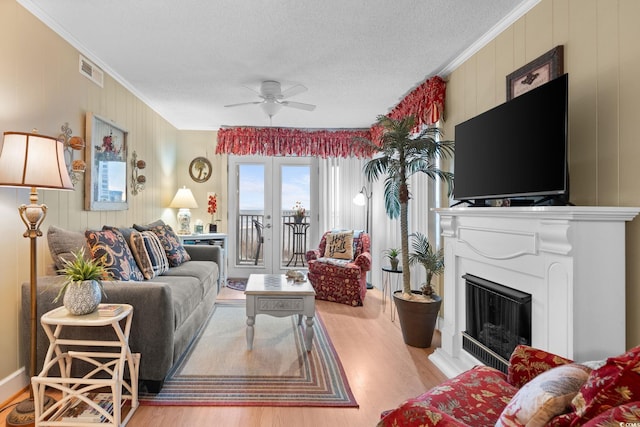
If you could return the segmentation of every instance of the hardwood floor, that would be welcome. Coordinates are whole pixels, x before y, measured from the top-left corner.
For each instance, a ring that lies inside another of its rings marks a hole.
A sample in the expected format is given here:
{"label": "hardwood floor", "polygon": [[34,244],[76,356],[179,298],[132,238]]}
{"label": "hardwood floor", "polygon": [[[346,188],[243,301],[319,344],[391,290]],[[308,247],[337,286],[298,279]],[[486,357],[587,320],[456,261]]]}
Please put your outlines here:
{"label": "hardwood floor", "polygon": [[[257,407],[163,407],[140,406],[127,426],[133,427],[164,426],[222,426],[301,427],[376,426],[381,411],[395,407],[405,399],[415,396],[440,383],[447,378],[426,358],[434,349],[419,349],[404,345],[398,321],[390,322],[390,301],[386,301],[386,311],[382,312],[382,294],[378,289],[368,290],[364,307],[355,307],[318,300],[316,306],[324,322],[345,370],[351,388],[360,407],[354,408]],[[217,299],[233,299],[244,298],[244,294],[224,287]],[[0,414],[0,425],[4,424],[6,411]],[[435,335],[433,345],[439,345],[439,337]]]}

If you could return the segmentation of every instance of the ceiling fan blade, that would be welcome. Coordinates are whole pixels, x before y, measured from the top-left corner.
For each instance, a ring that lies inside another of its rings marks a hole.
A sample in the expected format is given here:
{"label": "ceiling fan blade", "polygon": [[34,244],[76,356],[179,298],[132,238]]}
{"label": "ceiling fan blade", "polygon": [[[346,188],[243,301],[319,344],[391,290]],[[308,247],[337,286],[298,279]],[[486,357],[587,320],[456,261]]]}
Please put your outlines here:
{"label": "ceiling fan blade", "polygon": [[304,110],[309,111],[313,111],[316,107],[316,105],[309,104],[297,102],[287,101],[282,101],[281,104],[285,106]]}
{"label": "ceiling fan blade", "polygon": [[225,107],[234,107],[246,105],[253,105],[260,104],[263,102],[261,101],[256,101],[252,102],[247,102],[233,104],[223,106]]}
{"label": "ceiling fan blade", "polygon": [[292,96],[302,93],[308,90],[305,86],[299,84],[289,88],[281,93],[282,97],[281,99],[285,99]]}

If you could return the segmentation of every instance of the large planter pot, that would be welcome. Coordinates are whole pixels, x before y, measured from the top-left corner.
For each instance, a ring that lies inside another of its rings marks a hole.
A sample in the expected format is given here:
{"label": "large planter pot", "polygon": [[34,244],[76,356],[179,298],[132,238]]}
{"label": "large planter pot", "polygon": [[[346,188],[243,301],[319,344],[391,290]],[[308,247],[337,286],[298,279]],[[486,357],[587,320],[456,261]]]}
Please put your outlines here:
{"label": "large planter pot", "polygon": [[64,294],[63,304],[68,311],[74,315],[82,315],[91,313],[95,311],[101,301],[102,295],[101,289],[99,283],[95,281],[81,281],[83,282],[70,283],[67,287]]}
{"label": "large planter pot", "polygon": [[[434,296],[435,301],[429,303],[425,302],[412,301],[406,300],[401,297],[402,291],[395,291],[394,297],[404,341],[408,345],[420,348],[426,348],[430,347],[439,310],[442,303],[442,298],[438,296]],[[420,291],[412,291],[411,293],[420,294]]]}

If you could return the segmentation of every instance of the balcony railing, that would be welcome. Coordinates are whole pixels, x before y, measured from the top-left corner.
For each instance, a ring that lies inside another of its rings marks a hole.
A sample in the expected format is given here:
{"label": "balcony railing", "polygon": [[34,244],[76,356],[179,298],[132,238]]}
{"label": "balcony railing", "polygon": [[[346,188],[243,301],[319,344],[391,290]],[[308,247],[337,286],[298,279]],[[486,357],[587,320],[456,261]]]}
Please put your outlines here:
{"label": "balcony railing", "polygon": [[[305,261],[304,254],[309,248],[307,239],[309,224],[308,211],[301,221],[297,221],[293,211],[283,211],[279,219],[281,234],[281,268],[292,267],[298,268],[307,266]],[[236,245],[237,249],[236,260],[237,265],[263,265],[264,249],[261,239],[263,232],[261,228],[265,225],[264,215],[261,211],[257,212],[246,211],[241,213],[238,218],[238,229]]]}

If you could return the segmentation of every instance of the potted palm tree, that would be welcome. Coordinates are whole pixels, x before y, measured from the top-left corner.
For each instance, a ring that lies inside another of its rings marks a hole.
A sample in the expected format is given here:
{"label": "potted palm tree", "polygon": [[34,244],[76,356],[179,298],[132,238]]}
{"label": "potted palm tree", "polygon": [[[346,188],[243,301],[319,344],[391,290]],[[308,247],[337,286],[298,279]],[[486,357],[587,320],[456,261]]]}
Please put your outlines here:
{"label": "potted palm tree", "polygon": [[416,134],[414,130],[415,126],[415,119],[412,115],[398,119],[393,119],[386,116],[379,116],[377,122],[383,129],[380,146],[370,141],[362,140],[377,154],[364,165],[365,177],[370,181],[376,181],[381,175],[386,175],[384,183],[384,198],[385,210],[389,218],[394,219],[399,217],[401,233],[401,253],[407,255],[402,257],[403,290],[393,293],[406,344],[413,345],[405,339],[410,333],[409,328],[421,322],[403,322],[404,312],[408,310],[410,317],[416,310],[416,304],[425,305],[432,302],[417,291],[412,291],[410,274],[409,261],[408,204],[410,199],[409,178],[421,172],[431,179],[439,178],[447,184],[449,196],[452,192],[454,174],[437,168],[436,159],[450,157],[454,151],[454,141],[439,141],[441,133],[437,127],[428,127]]}
{"label": "potted palm tree", "polygon": [[96,260],[85,257],[84,248],[82,248],[73,253],[73,260],[64,260],[64,267],[58,272],[66,277],[56,297],[53,302],[57,302],[63,297],[63,304],[71,314],[78,315],[83,315],[95,311],[101,301],[104,290],[102,284],[102,280],[109,280],[111,276],[106,267],[102,264],[101,260]]}
{"label": "potted palm tree", "polygon": [[431,303],[424,306],[425,318],[420,320],[421,323],[411,330],[412,335],[409,337],[405,337],[405,341],[410,340],[413,346],[426,348],[431,346],[431,342],[442,300],[436,293],[432,283],[433,277],[444,273],[444,252],[442,248],[434,251],[426,235],[417,232],[412,234],[412,251],[408,257],[410,265],[420,265],[425,268],[426,277],[426,281],[421,285],[420,290],[426,301]]}

